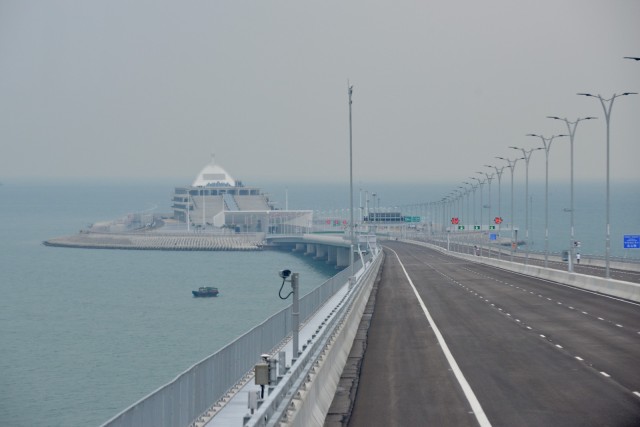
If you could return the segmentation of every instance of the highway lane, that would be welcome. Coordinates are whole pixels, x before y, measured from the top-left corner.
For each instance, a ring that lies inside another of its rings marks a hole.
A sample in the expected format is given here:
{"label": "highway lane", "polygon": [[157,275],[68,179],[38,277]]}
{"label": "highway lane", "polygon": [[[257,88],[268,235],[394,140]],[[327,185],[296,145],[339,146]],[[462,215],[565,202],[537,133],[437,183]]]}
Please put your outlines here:
{"label": "highway lane", "polygon": [[[427,248],[396,242],[389,242],[362,368],[357,396],[349,425],[478,425],[470,400],[464,394],[434,335],[435,328],[439,331],[492,426],[571,426],[600,425],[621,426],[640,425],[640,305],[453,258]],[[433,319],[433,325],[428,321],[402,268],[401,262]]]}

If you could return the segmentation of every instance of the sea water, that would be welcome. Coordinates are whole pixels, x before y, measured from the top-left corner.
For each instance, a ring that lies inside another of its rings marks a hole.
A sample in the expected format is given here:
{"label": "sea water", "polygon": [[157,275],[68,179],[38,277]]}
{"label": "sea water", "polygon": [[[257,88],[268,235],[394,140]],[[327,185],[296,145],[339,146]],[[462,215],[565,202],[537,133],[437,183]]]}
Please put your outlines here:
{"label": "sea water", "polygon": [[[245,252],[177,252],[73,249],[46,247],[41,242],[55,236],[72,234],[93,221],[113,219],[132,211],[147,209],[155,204],[169,207],[171,185],[93,183],[52,185],[48,183],[17,184],[5,183],[0,189],[0,377],[0,426],[76,426],[99,425],[248,330],[292,302],[279,300],[278,291],[282,282],[277,272],[285,267],[300,273],[300,290],[303,295],[335,273],[335,268],[303,256],[277,251]],[[216,286],[221,290],[218,298],[193,298],[190,292],[200,286]]]}
{"label": "sea water", "polygon": [[[70,249],[42,246],[43,239],[72,234],[91,223],[111,219],[157,206],[157,212],[170,212],[170,200],[174,182],[167,180],[159,182],[5,182],[0,191],[0,425],[15,426],[40,425],[67,426],[99,425],[290,303],[276,296],[281,283],[276,271],[285,268],[300,272],[301,294],[306,293],[335,273],[335,268],[298,254],[275,251],[249,252],[180,252]],[[342,184],[266,184],[262,186],[282,208],[316,210],[319,215],[348,218],[349,188]],[[450,185],[408,184],[374,184],[364,191],[356,184],[353,205],[364,207],[368,191],[371,208],[375,191],[382,210],[413,210],[412,215],[422,214],[416,204],[441,199]],[[583,253],[604,254],[604,190],[597,186],[576,192],[576,235],[582,242]],[[640,234],[640,197],[635,184],[616,186],[612,199],[612,255],[638,257],[638,253],[622,248],[622,234]],[[568,192],[555,186],[550,195],[550,248],[558,251],[568,244]],[[531,223],[532,247],[541,249],[544,239],[544,187],[532,185]],[[200,286],[218,286],[222,294],[218,298],[196,299],[190,291]],[[524,195],[521,191],[515,204],[516,224],[524,222]],[[509,192],[502,187],[502,216],[506,218],[510,205]],[[494,184],[491,206],[497,206],[497,190]]]}

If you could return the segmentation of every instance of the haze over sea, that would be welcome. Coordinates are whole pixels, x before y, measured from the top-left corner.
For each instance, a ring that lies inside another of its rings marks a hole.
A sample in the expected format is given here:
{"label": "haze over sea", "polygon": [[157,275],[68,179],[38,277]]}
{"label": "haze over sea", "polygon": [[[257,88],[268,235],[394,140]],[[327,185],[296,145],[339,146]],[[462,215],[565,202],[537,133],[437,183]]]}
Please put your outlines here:
{"label": "haze over sea", "polygon": [[[300,272],[303,295],[335,272],[334,268],[298,255],[275,251],[251,252],[178,252],[68,249],[44,247],[42,241],[52,237],[73,234],[90,223],[112,219],[157,205],[157,212],[170,212],[170,198],[173,187],[190,181],[163,180],[150,182],[83,182],[57,181],[5,182],[0,193],[0,425],[17,426],[38,425],[55,426],[98,425],[229,342],[289,303],[276,297],[280,282],[276,272],[284,267]],[[287,189],[290,209],[311,209],[348,216],[349,190],[344,184],[260,184],[283,209]],[[582,242],[582,254],[604,255],[604,184],[582,184],[576,187],[576,238]],[[639,258],[640,250],[622,249],[622,234],[640,234],[640,194],[636,183],[612,184],[612,255]],[[378,194],[381,206],[398,207],[402,205],[439,200],[456,186],[413,184],[356,184],[353,203],[359,204],[359,187]],[[559,184],[550,187],[550,248],[555,253],[566,247],[568,240],[568,186]],[[531,231],[534,251],[544,249],[544,187],[533,183],[529,191],[533,199]],[[212,299],[193,299],[190,290],[205,285],[219,286],[222,296]],[[518,184],[516,206],[516,224],[524,221],[524,188]],[[506,218],[510,208],[509,187],[502,181],[502,216]],[[497,205],[497,186],[494,182],[492,194]]]}

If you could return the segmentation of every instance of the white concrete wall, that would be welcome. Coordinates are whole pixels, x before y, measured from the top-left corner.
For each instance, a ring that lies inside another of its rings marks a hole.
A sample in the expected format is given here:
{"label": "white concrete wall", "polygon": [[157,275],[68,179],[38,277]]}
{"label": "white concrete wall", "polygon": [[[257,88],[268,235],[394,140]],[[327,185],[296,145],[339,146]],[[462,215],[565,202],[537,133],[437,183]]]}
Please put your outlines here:
{"label": "white concrete wall", "polygon": [[570,273],[566,271],[551,269],[538,266],[526,265],[509,261],[451,252],[449,252],[442,248],[422,242],[409,240],[405,240],[405,242],[429,247],[451,255],[471,261],[490,265],[510,271],[553,281],[592,291],[630,300],[640,302],[640,284],[575,273]]}

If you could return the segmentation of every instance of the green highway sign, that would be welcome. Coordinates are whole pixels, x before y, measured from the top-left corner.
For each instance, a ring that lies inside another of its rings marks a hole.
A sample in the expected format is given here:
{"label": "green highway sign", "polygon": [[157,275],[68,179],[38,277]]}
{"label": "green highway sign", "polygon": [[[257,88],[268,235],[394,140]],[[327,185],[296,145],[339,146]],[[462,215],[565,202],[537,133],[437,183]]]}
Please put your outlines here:
{"label": "green highway sign", "polygon": [[463,225],[459,225],[458,228],[458,230],[464,230],[465,228],[465,226]]}
{"label": "green highway sign", "polygon": [[419,222],[421,221],[421,217],[419,216],[405,216],[404,219],[405,222]]}
{"label": "green highway sign", "polygon": [[495,230],[496,226],[495,228],[495,225],[489,225],[489,229],[491,230]]}
{"label": "green highway sign", "polygon": [[474,230],[480,230],[481,228],[481,226],[475,225],[474,226]]}

